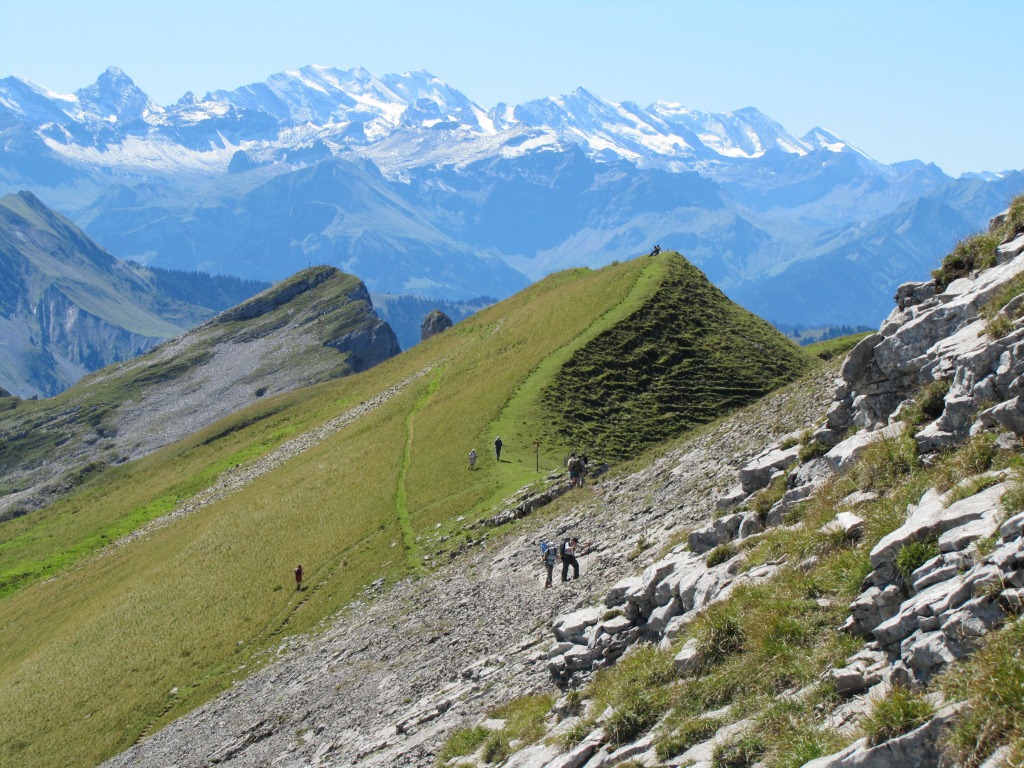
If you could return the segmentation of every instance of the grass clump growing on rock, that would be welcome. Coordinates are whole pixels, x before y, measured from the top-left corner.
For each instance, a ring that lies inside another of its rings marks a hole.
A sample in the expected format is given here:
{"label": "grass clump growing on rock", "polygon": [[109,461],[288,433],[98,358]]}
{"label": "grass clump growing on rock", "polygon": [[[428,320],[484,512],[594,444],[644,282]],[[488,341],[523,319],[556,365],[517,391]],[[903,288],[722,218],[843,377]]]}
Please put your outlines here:
{"label": "grass clump growing on rock", "polygon": [[937,539],[932,538],[924,541],[913,541],[901,547],[896,556],[895,563],[898,571],[906,582],[909,582],[912,573],[925,563],[939,554]]}
{"label": "grass clump growing on rock", "polygon": [[861,727],[869,745],[874,746],[915,729],[928,721],[935,714],[935,709],[923,693],[901,686],[894,686],[888,695],[875,701],[871,709],[861,721]]}
{"label": "grass clump growing on rock", "polygon": [[476,751],[488,738],[492,734],[490,730],[480,725],[457,729],[451,734],[438,754],[437,762],[442,766],[454,758],[469,755]]}
{"label": "grass clump growing on rock", "polygon": [[934,420],[942,414],[945,406],[945,397],[950,387],[950,381],[943,379],[938,379],[920,388],[911,405],[902,412],[903,421],[912,427],[921,425]]}
{"label": "grass clump growing on rock", "polygon": [[710,739],[723,724],[720,719],[708,717],[678,717],[667,719],[655,740],[655,751],[659,760],[665,761],[676,755],[681,754],[697,744]]}
{"label": "grass clump growing on rock", "polygon": [[472,754],[479,749],[483,760],[487,763],[498,763],[511,753],[513,742],[523,745],[535,742],[544,735],[544,718],[552,706],[554,699],[552,695],[542,694],[518,698],[488,711],[488,717],[505,721],[503,727],[496,731],[481,725],[458,729],[451,734],[438,753],[437,762],[439,766],[447,765],[452,759]]}
{"label": "grass clump growing on rock", "polygon": [[956,279],[969,276],[974,272],[996,266],[996,249],[1001,240],[1001,234],[992,231],[973,235],[959,242],[951,253],[945,257],[939,269],[933,271],[932,276],[938,291],[942,292]]}
{"label": "grass clump growing on rock", "polygon": [[909,475],[920,467],[917,445],[912,435],[905,431],[895,437],[883,437],[870,445],[865,449],[862,459],[853,467],[852,474],[861,490],[885,490],[899,484],[902,478]]}
{"label": "grass clump growing on rock", "polygon": [[737,554],[738,550],[735,544],[728,542],[717,546],[708,553],[706,561],[706,565],[710,568],[725,563]]}
{"label": "grass clump growing on rock", "polygon": [[817,440],[812,439],[804,443],[799,450],[798,456],[800,463],[806,463],[814,459],[824,455],[830,450],[829,446]]}
{"label": "grass clump growing on rock", "polygon": [[713,750],[711,762],[712,768],[749,768],[758,763],[765,750],[765,745],[763,737],[754,731],[748,731],[730,740],[716,745]]}

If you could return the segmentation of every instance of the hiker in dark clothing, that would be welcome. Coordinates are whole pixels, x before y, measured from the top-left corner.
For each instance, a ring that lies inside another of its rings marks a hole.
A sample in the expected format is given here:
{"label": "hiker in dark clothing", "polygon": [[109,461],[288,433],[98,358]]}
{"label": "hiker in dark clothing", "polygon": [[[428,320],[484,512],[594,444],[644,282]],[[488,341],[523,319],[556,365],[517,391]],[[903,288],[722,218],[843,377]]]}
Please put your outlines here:
{"label": "hiker in dark clothing", "polygon": [[495,452],[497,461],[500,461],[500,457],[503,444],[500,436],[495,438],[494,444]]}
{"label": "hiker in dark clothing", "polygon": [[293,571],[295,579],[297,592],[301,590],[301,585],[303,574],[303,568],[300,563]]}
{"label": "hiker in dark clothing", "polygon": [[570,566],[573,568],[573,580],[579,579],[579,564],[575,556],[578,545],[578,539],[574,537],[562,543],[561,558],[562,556],[562,582],[568,581],[568,574]]}
{"label": "hiker in dark clothing", "polygon": [[542,555],[542,559],[545,566],[547,575],[546,577],[545,588],[549,588],[552,586],[554,565],[558,556],[557,544],[552,540],[546,544]]}

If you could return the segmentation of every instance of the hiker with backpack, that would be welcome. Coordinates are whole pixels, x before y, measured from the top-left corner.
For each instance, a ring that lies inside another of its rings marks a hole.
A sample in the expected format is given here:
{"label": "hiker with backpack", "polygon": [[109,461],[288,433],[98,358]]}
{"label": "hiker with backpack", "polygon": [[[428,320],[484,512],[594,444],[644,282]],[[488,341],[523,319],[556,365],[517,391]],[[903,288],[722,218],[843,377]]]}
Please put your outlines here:
{"label": "hiker with backpack", "polygon": [[475,449],[471,449],[468,456],[469,460],[469,470],[474,470],[477,457]]}
{"label": "hiker with backpack", "polygon": [[496,461],[500,461],[500,457],[503,443],[499,435],[494,441],[494,445],[496,457]]}
{"label": "hiker with backpack", "polygon": [[569,474],[569,483],[571,487],[582,487],[583,463],[581,459],[573,451],[568,459],[567,466]]}
{"label": "hiker with backpack", "polygon": [[303,568],[300,563],[293,571],[294,576],[296,585],[296,590],[300,592],[302,588]]}
{"label": "hiker with backpack", "polygon": [[555,542],[541,542],[542,560],[546,569],[546,580],[544,588],[551,588],[553,579],[553,570],[558,554],[558,548]]}
{"label": "hiker with backpack", "polygon": [[568,574],[570,567],[573,569],[573,579],[578,581],[580,572],[579,563],[575,556],[579,545],[577,537],[573,537],[562,542],[560,551],[562,562],[562,582],[568,582]]}

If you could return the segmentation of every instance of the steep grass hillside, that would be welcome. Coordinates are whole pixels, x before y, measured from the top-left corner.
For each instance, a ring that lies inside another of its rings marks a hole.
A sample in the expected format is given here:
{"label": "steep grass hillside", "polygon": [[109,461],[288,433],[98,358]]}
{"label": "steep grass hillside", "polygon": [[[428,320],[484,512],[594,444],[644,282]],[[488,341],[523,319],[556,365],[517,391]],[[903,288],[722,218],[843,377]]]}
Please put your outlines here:
{"label": "steep grass hillside", "polygon": [[[36,513],[0,525],[0,619],[5,645],[0,676],[0,764],[92,765],[193,708],[264,662],[283,636],[315,629],[372,582],[420,572],[481,535],[461,525],[541,475],[560,466],[570,441],[543,437],[548,414],[540,400],[568,359],[634,316],[690,267],[676,254],[664,252],[597,271],[575,270],[554,275],[362,374],[267,398],[148,457],[84,477],[73,493]],[[784,354],[800,369],[803,352],[784,345],[764,349],[763,368]],[[300,561],[306,572],[305,589],[296,592],[290,574]],[[682,301],[663,308],[666,318],[695,311]],[[506,445],[499,464],[489,445],[499,433]],[[678,342],[667,323],[661,335],[666,352]],[[472,473],[465,458],[473,447],[481,457]]]}
{"label": "steep grass hillside", "polygon": [[622,323],[608,329],[573,353],[541,397],[551,425],[549,432],[587,452],[620,459],[753,400],[787,382],[806,368],[806,360],[769,324],[732,303],[693,266],[683,262],[664,279],[647,302]]}
{"label": "steep grass hillside", "polygon": [[143,355],[89,375],[71,389],[46,401],[11,401],[0,416],[0,519],[25,515],[80,482],[85,474],[139,457],[187,435],[263,397],[363,370],[399,352],[397,342],[389,327],[375,315],[362,282],[331,267],[315,267],[303,271],[187,333]]}

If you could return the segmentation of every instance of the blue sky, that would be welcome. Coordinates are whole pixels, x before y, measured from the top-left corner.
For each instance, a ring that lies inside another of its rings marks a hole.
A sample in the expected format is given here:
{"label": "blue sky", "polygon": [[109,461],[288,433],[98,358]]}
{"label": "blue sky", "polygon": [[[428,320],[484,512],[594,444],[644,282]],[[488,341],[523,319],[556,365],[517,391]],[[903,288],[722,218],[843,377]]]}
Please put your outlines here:
{"label": "blue sky", "polygon": [[425,68],[485,107],[566,93],[580,85],[610,101],[635,101],[643,107],[660,98],[711,112],[755,106],[799,136],[820,124],[884,163],[916,158],[935,163],[954,176],[966,171],[1024,169],[1024,100],[1019,99],[1017,34],[1024,26],[1024,2],[1013,0],[788,1],[606,0],[289,0],[1,0],[0,5],[0,77],[17,74],[64,94],[91,84],[108,65],[119,66],[159,104],[172,103],[187,91],[199,93],[257,82],[274,73],[314,63],[340,68],[363,66],[377,75]]}

